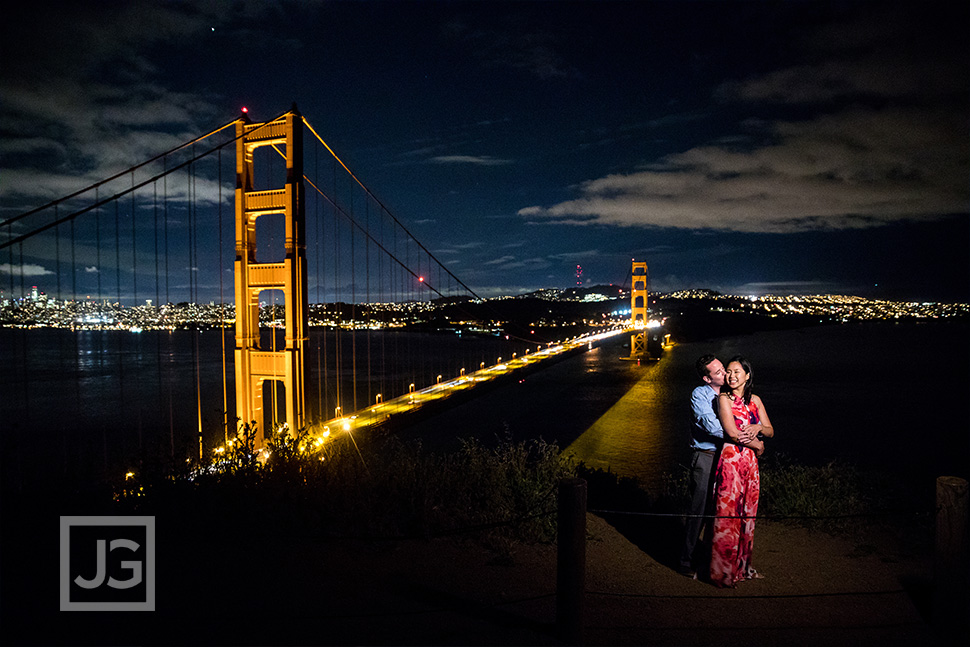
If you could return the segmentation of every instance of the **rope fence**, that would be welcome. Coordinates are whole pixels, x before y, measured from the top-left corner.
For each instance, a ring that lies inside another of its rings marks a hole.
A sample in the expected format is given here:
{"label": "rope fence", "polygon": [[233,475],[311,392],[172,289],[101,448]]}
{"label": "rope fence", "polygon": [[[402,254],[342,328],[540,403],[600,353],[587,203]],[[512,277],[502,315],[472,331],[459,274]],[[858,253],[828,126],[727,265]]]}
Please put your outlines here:
{"label": "rope fence", "polygon": [[[514,528],[527,522],[557,514],[558,510],[553,509],[503,520],[423,533],[401,534],[326,534],[327,539],[349,539],[371,541],[401,541],[427,539],[439,539],[462,535],[468,535],[503,528]],[[895,513],[873,513],[844,515],[760,515],[753,517],[741,515],[700,515],[635,511],[588,509],[588,513],[603,517],[609,516],[661,517],[666,518],[751,519],[769,521],[850,519],[896,517],[923,517],[932,514],[932,510]]]}
{"label": "rope fence", "polygon": [[[419,534],[357,536],[353,538],[380,541],[425,540],[466,535],[520,525],[544,517],[557,515],[556,564],[556,588],[554,593],[543,593],[493,602],[469,603],[477,609],[494,609],[552,598],[555,602],[555,632],[564,644],[583,644],[586,628],[586,601],[592,597],[604,599],[710,601],[720,604],[733,604],[737,600],[879,599],[909,594],[903,586],[878,590],[859,590],[824,592],[802,592],[727,596],[717,591],[690,594],[593,590],[586,587],[587,514],[686,518],[693,515],[661,512],[597,509],[586,509],[586,481],[574,478],[561,481],[557,487],[557,508],[547,508],[553,491],[541,498],[532,511],[512,518]],[[966,481],[944,477],[938,480],[937,531],[935,555],[933,627],[940,631],[952,631],[962,620],[955,610],[966,604],[966,577],[959,574],[965,572],[967,545],[966,537],[967,493]],[[787,520],[900,516],[930,514],[926,512],[909,511],[895,514],[811,515],[770,515],[755,517],[760,519]],[[432,608],[400,614],[365,614],[371,616],[406,615],[430,615],[449,611],[445,608]],[[343,618],[348,616],[336,615],[330,617]],[[695,515],[711,518],[715,515]]]}
{"label": "rope fence", "polygon": [[747,515],[702,515],[687,513],[673,513],[621,510],[590,509],[588,512],[599,515],[659,517],[678,518],[728,519],[749,519],[774,521],[797,520],[827,520],[861,518],[894,517],[917,517],[932,514],[933,510],[918,511],[876,512],[830,515],[807,515],[773,514],[751,516]]}
{"label": "rope fence", "polygon": [[[944,476],[937,479],[936,486],[937,497],[933,584],[933,627],[940,635],[953,636],[965,633],[970,602],[968,591],[970,580],[970,536],[968,532],[968,482],[962,478]],[[583,598],[586,593],[604,596],[625,596],[630,595],[586,591],[584,581],[586,567],[584,550],[576,550],[576,542],[586,543],[586,482],[581,479],[567,479],[560,485],[558,555],[557,574],[557,626],[561,639],[570,644],[581,644],[583,633]],[[764,598],[794,597],[799,598],[826,597],[826,594],[790,594],[785,596],[771,595]],[[638,516],[691,516],[666,513],[626,513]],[[864,594],[869,595],[887,595],[901,593],[903,588]],[[671,598],[676,596],[649,595],[641,597]],[[573,519],[573,523],[563,523],[563,516]],[[847,596],[853,593],[829,594]],[[569,532],[569,536],[562,536],[563,531]],[[610,511],[595,511],[602,514]]]}
{"label": "rope fence", "polygon": [[377,534],[326,534],[326,538],[332,540],[354,540],[382,542],[441,539],[463,535],[469,535],[504,528],[513,528],[531,520],[553,515],[557,512],[554,510],[492,522],[463,526],[454,528],[423,533],[401,534],[391,534],[387,533]]}
{"label": "rope fence", "polygon": [[693,594],[685,595],[628,593],[597,591],[586,591],[586,594],[607,597],[615,597],[645,599],[678,599],[703,600],[707,599],[728,600],[771,599],[801,599],[891,595],[905,593],[906,589],[900,588],[877,591],[845,591],[826,593],[763,594],[728,597],[721,595],[707,595]]}

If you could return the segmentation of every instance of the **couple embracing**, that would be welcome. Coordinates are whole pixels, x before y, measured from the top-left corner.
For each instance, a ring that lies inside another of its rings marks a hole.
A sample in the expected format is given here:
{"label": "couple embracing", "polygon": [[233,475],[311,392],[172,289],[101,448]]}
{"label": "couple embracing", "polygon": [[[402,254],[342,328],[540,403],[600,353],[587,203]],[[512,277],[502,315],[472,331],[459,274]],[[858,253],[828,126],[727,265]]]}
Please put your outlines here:
{"label": "couple embracing", "polygon": [[763,438],[773,437],[773,430],[761,399],[752,393],[753,376],[750,363],[741,356],[734,357],[725,365],[713,355],[705,355],[696,360],[697,373],[704,383],[693,391],[691,401],[693,423],[691,445],[690,492],[691,500],[678,572],[696,578],[695,565],[707,569],[706,559],[695,560],[695,553],[706,515],[714,514],[713,524],[708,524],[707,538],[711,545],[709,569],[710,581],[717,587],[734,587],[739,581],[763,578],[751,565],[754,528],[760,489],[760,476],[757,459],[764,451]]}

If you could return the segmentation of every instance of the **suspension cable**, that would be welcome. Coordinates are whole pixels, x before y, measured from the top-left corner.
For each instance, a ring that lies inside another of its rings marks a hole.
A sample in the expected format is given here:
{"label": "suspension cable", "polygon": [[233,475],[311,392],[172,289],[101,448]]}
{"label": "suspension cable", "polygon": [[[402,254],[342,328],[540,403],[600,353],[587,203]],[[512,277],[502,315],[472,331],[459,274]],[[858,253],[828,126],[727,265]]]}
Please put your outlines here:
{"label": "suspension cable", "polygon": [[155,156],[143,162],[68,195],[26,212],[12,217],[2,224],[12,223],[88,192],[143,167],[177,152],[218,133],[235,124],[238,119],[234,119],[217,129]]}
{"label": "suspension cable", "polygon": [[[136,209],[136,197],[134,191],[131,194],[131,222],[132,232],[132,281],[133,303],[136,307],[138,304],[137,260],[136,229],[135,217]],[[132,172],[132,184],[134,184],[134,175]]]}
{"label": "suspension cable", "polygon": [[[236,123],[237,119],[208,134],[186,143],[168,152],[156,156],[150,160],[125,170],[105,180],[100,181],[73,194],[3,221],[0,226],[7,225],[54,205],[92,190],[96,190],[96,199],[95,203],[19,236],[0,243],[0,249],[13,245],[83,214],[99,208],[113,200],[116,200],[143,187],[156,182],[161,178],[192,164],[233,143],[241,137],[236,136],[185,161],[169,169],[165,164],[162,172],[111,196],[102,200],[97,197],[99,188],[103,185],[149,163],[160,159],[165,162],[169,154],[179,151]],[[259,125],[255,131],[274,122],[267,122]]]}
{"label": "suspension cable", "polygon": [[454,275],[441,261],[413,236],[413,235],[383,203],[377,196],[370,191],[343,162],[315,130],[307,120],[303,117],[303,121],[320,143],[329,151],[334,158],[347,172],[350,176],[381,208],[404,232],[408,234],[425,253],[440,266],[444,267],[445,271],[472,295],[481,300],[482,298],[463,282]]}
{"label": "suspension cable", "polygon": [[[485,300],[460,279],[414,236],[408,229],[386,206],[351,170],[336,154],[333,150],[316,131],[310,123],[303,117],[303,122],[321,145],[325,147],[332,157],[363,190],[398,227],[432,260],[441,268],[459,285],[475,298],[485,303],[487,308],[498,315],[497,311]],[[445,296],[426,279],[421,282],[421,277],[371,236],[350,216],[342,209],[336,206],[335,195],[333,200],[324,193],[308,178],[303,178],[323,197],[332,203],[355,227],[359,229],[386,254],[426,287],[442,298]],[[534,341],[514,336],[517,340],[530,343]]]}
{"label": "suspension cable", "polygon": [[226,343],[224,286],[223,273],[223,208],[222,185],[222,150],[220,149],[217,158],[217,164],[218,206],[217,210],[218,228],[218,244],[219,248],[218,259],[220,306],[219,310],[222,371],[223,419],[224,443],[228,443],[229,414],[228,409],[228,387]]}
{"label": "suspension cable", "polygon": [[[335,200],[323,192],[319,188],[310,178],[303,177],[317,193],[334,207],[335,212],[345,217],[351,225],[360,231],[383,252],[414,278],[420,280],[422,277],[408,266],[407,261],[403,261],[395,254],[389,250],[353,219],[352,215],[348,214],[345,210],[336,204]],[[422,283],[430,290],[443,297],[442,293],[425,279]],[[409,240],[413,240],[413,236],[409,235]],[[415,241],[416,244],[420,245],[419,241]]]}
{"label": "suspension cable", "polygon": [[[189,280],[190,302],[198,302],[198,254],[197,243],[198,239],[197,222],[198,216],[196,207],[197,203],[197,190],[195,166],[190,164],[187,171],[188,177],[188,202],[189,225],[188,231],[189,243]],[[194,368],[199,458],[200,465],[204,457],[201,381],[200,351],[199,344],[200,330],[197,322],[192,333],[193,341]]]}

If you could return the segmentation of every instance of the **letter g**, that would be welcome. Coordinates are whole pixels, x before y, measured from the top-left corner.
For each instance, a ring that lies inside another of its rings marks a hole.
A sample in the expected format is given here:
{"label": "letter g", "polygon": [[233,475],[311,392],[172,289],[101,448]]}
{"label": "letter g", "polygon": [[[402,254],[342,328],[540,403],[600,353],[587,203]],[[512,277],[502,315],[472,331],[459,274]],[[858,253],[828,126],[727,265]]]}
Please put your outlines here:
{"label": "letter g", "polygon": [[[122,561],[121,566],[131,571],[134,574],[129,579],[120,581],[112,577],[108,577],[108,586],[117,589],[126,589],[131,588],[142,582],[142,561]],[[137,551],[139,547],[138,543],[128,539],[112,539],[109,544],[109,550],[113,550],[116,548],[126,548],[133,552]]]}

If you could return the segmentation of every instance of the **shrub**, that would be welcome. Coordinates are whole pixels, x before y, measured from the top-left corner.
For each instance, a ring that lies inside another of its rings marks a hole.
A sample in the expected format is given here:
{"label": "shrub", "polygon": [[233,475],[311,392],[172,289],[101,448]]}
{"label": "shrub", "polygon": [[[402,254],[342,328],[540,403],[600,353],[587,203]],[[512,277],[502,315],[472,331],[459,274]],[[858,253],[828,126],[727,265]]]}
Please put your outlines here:
{"label": "shrub", "polygon": [[823,466],[809,466],[792,463],[785,455],[776,455],[761,462],[761,496],[759,504],[759,516],[780,518],[802,525],[825,530],[846,530],[854,526],[864,517],[878,512],[877,505],[871,494],[871,476],[863,473],[853,466],[839,461],[833,461]]}
{"label": "shrub", "polygon": [[[425,453],[420,443],[405,444],[392,438],[360,442],[348,433],[321,444],[306,433],[275,433],[268,443],[268,458],[261,458],[254,449],[253,428],[244,425],[236,439],[216,456],[211,465],[187,475],[170,477],[148,489],[150,500],[207,517],[217,514],[233,523],[249,524],[260,533],[310,532],[323,537],[391,538],[473,534],[494,547],[505,548],[513,541],[551,541],[555,535],[556,486],[562,478],[572,475],[572,467],[555,445],[535,440],[516,443],[506,440],[491,449],[473,440],[465,441],[457,452],[443,454]],[[123,496],[129,505],[145,506],[152,503]]]}
{"label": "shrub", "polygon": [[[911,504],[899,504],[908,497],[877,474],[863,472],[851,465],[836,460],[820,467],[795,464],[784,455],[775,454],[760,461],[761,488],[758,517],[771,518],[831,532],[857,529],[861,523],[870,524],[893,520],[883,507],[888,502],[897,502],[891,512],[899,513],[901,508],[916,507]],[[665,474],[658,490],[647,492],[634,478],[619,476],[608,470],[592,469],[581,463],[576,470],[578,475],[587,480],[589,491],[589,508],[594,509],[666,514],[684,513],[689,506],[687,469],[683,468]]]}

